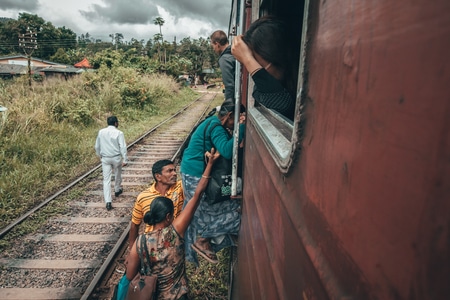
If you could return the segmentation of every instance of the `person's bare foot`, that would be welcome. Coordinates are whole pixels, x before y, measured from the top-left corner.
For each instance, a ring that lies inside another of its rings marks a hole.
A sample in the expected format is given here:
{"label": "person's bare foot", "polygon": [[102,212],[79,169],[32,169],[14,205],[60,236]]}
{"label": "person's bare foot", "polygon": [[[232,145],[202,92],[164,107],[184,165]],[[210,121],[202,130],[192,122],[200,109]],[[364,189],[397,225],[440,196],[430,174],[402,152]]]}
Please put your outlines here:
{"label": "person's bare foot", "polygon": [[219,262],[217,258],[216,253],[212,250],[208,239],[204,238],[198,238],[196,242],[192,245],[191,246],[197,253],[211,263],[217,263]]}

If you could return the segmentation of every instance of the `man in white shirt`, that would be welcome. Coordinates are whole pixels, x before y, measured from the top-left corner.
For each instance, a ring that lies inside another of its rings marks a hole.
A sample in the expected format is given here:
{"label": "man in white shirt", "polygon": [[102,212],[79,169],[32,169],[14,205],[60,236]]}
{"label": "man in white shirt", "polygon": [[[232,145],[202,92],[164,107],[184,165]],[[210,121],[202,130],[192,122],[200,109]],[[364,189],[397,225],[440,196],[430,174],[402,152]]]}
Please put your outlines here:
{"label": "man in white shirt", "polygon": [[125,141],[123,132],[117,129],[118,125],[118,120],[116,116],[109,116],[107,120],[108,127],[101,129],[98,134],[95,145],[96,154],[101,158],[103,175],[103,186],[104,198],[107,210],[112,210],[111,181],[112,170],[114,170],[115,178],[115,183],[114,188],[116,198],[124,191],[121,187],[122,179],[121,177],[122,167],[128,163],[126,142]]}

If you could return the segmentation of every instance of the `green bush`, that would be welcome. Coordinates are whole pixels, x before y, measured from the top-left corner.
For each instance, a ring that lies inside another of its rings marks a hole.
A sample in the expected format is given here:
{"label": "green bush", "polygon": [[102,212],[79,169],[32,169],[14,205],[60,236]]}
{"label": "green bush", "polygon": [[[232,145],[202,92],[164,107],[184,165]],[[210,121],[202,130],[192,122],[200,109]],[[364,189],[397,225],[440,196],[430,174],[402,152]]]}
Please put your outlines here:
{"label": "green bush", "polygon": [[128,141],[135,139],[148,130],[149,126],[160,121],[163,116],[175,112],[194,99],[195,95],[189,90],[180,91],[176,83],[169,77],[162,75],[142,75],[132,68],[116,67],[108,68],[104,67],[95,72],[86,72],[67,81],[55,78],[47,79],[42,82],[34,82],[31,88],[24,76],[11,81],[0,81],[0,94],[2,98],[2,105],[8,107],[7,111],[0,114],[0,213],[5,217],[0,220],[0,228],[41,200],[45,195],[55,191],[71,179],[81,174],[99,162],[93,149],[98,129],[106,127],[106,117],[115,113],[121,121],[121,127]]}

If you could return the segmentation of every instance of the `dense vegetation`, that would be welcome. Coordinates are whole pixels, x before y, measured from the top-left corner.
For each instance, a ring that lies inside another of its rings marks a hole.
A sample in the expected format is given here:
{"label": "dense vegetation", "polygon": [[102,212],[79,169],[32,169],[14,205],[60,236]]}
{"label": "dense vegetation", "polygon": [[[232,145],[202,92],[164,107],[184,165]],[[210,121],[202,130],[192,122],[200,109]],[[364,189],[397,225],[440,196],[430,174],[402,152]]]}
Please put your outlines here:
{"label": "dense vegetation", "polygon": [[[160,32],[148,41],[132,39],[124,43],[122,34],[111,35],[111,42],[100,41],[86,33],[78,37],[70,28],[57,28],[36,15],[21,13],[18,20],[0,18],[0,55],[11,55],[24,54],[24,49],[19,47],[18,38],[28,32],[35,32],[37,36],[37,49],[33,51],[33,57],[65,64],[74,64],[87,57],[96,72],[87,72],[68,79],[47,79],[36,81],[30,86],[27,77],[19,77],[9,81],[0,80],[0,104],[8,108],[7,112],[0,112],[0,219],[0,229],[4,227],[21,214],[42,201],[46,196],[58,190],[68,182],[99,163],[93,149],[97,131],[105,126],[106,116],[114,114],[120,118],[120,129],[124,132],[128,142],[134,140],[156,124],[191,101],[197,96],[191,89],[185,88],[174,80],[181,74],[195,75],[205,68],[216,68],[216,58],[207,39],[193,40],[186,38],[177,43],[164,41],[161,28],[165,21],[161,18],[156,18],[154,23],[160,26]],[[187,270],[191,283],[191,296],[196,299],[227,299],[228,249],[219,253],[220,264],[211,265],[201,261],[199,269],[189,265]],[[48,205],[38,213],[34,214],[0,241],[0,249],[8,247],[10,241],[18,235],[26,234],[43,223],[51,216],[66,210],[63,200]],[[81,191],[75,189],[65,197],[69,200],[76,198]],[[219,98],[213,105],[219,105],[223,99]]]}
{"label": "dense vegetation", "polygon": [[209,40],[204,38],[195,39],[185,38],[178,42],[164,40],[162,28],[164,24],[164,20],[160,16],[154,20],[155,25],[159,25],[160,31],[148,40],[139,40],[132,38],[127,43],[120,32],[110,36],[112,41],[103,41],[95,38],[88,33],[77,36],[71,29],[64,27],[57,27],[38,16],[26,13],[20,13],[18,19],[0,19],[0,56],[30,53],[23,47],[19,46],[19,37],[30,32],[36,33],[36,48],[31,54],[35,57],[60,63],[73,65],[85,58],[92,62],[95,68],[101,67],[97,61],[99,56],[113,56],[117,53],[126,58],[128,62],[141,70],[158,70],[175,77],[183,73],[193,75],[201,73],[202,69],[209,68],[217,69],[216,57],[209,44]]}
{"label": "dense vegetation", "polygon": [[0,130],[0,211],[1,216],[0,227],[22,212],[35,205],[45,195],[98,162],[93,151],[97,129],[104,127],[107,115],[116,114],[121,121],[121,128],[126,134],[128,141],[139,136],[154,123],[193,100],[195,94],[189,89],[180,89],[179,84],[167,76],[155,74],[146,76],[139,75],[134,69],[121,67],[111,69],[103,67],[94,73],[86,73],[67,81],[55,79],[46,80],[41,83],[34,83],[30,89],[25,78],[19,78],[13,82],[0,82],[0,98],[8,110],[1,115]]}
{"label": "dense vegetation", "polygon": [[[154,125],[198,97],[191,89],[182,87],[170,77],[158,74],[142,75],[134,69],[118,66],[113,68],[101,67],[96,73],[86,73],[68,80],[50,79],[34,83],[30,89],[26,77],[18,78],[13,81],[0,81],[0,98],[8,110],[0,114],[0,216],[0,228],[4,228],[10,221],[37,204],[47,195],[58,190],[73,178],[82,174],[99,163],[93,148],[98,129],[106,126],[105,121],[107,115],[114,114],[120,118],[120,127],[124,132],[128,142],[137,138]],[[212,265],[201,261],[200,268],[188,267],[188,275],[190,279],[191,293],[195,299],[226,299],[227,291],[228,261],[228,249],[219,253],[220,264]],[[65,211],[64,201],[53,202],[29,218],[0,241],[0,249],[8,247],[9,243],[14,237],[34,230],[51,216]],[[75,199],[81,191],[75,190],[65,197]]]}

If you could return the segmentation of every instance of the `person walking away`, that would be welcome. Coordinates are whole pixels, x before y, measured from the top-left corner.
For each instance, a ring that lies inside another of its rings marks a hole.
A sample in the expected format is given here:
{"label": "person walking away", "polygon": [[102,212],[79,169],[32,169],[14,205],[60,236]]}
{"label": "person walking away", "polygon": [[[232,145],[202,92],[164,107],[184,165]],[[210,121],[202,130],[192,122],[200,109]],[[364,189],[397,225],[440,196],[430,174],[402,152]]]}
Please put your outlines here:
{"label": "person walking away", "polygon": [[[139,227],[143,220],[145,215],[150,209],[151,204],[154,199],[158,197],[163,196],[172,200],[174,207],[174,218],[176,218],[180,213],[182,209],[184,201],[184,196],[181,179],[177,181],[177,174],[175,165],[173,161],[167,159],[163,159],[154,163],[152,167],[152,171],[154,182],[150,187],[139,194],[134,205],[130,227],[129,238],[129,247],[130,249],[138,235]],[[153,226],[149,225],[146,225],[145,232],[149,232],[153,230]]]}
{"label": "person walking away", "polygon": [[96,154],[101,158],[103,178],[103,186],[104,200],[106,204],[106,210],[112,210],[111,181],[112,172],[114,169],[114,185],[115,197],[118,197],[123,191],[121,186],[122,180],[121,175],[122,171],[122,167],[127,165],[128,161],[127,152],[127,148],[123,132],[117,129],[119,121],[116,116],[111,116],[107,118],[107,127],[100,130],[96,139],[95,148]]}
{"label": "person walking away", "polygon": [[151,225],[153,230],[139,236],[133,245],[127,258],[126,273],[126,277],[130,281],[135,277],[140,267],[140,263],[139,252],[145,258],[147,253],[143,253],[144,249],[141,249],[141,241],[144,237],[148,249],[150,260],[145,266],[145,270],[150,270],[149,274],[156,275],[158,278],[156,291],[157,299],[173,300],[188,299],[188,281],[186,277],[184,236],[186,230],[196,210],[199,205],[202,194],[208,183],[213,165],[220,155],[215,149],[211,149],[206,155],[208,162],[199,182],[192,198],[176,219],[174,215],[174,206],[172,200],[166,197],[159,196],[154,199],[150,206],[150,211],[145,214],[144,221],[147,225]]}
{"label": "person walking away", "polygon": [[231,46],[225,32],[221,30],[214,31],[210,37],[211,42],[210,42],[214,52],[220,56],[218,61],[222,74],[222,80],[224,84],[225,88],[225,99],[234,99],[235,95],[235,71],[236,61],[231,52]]}

